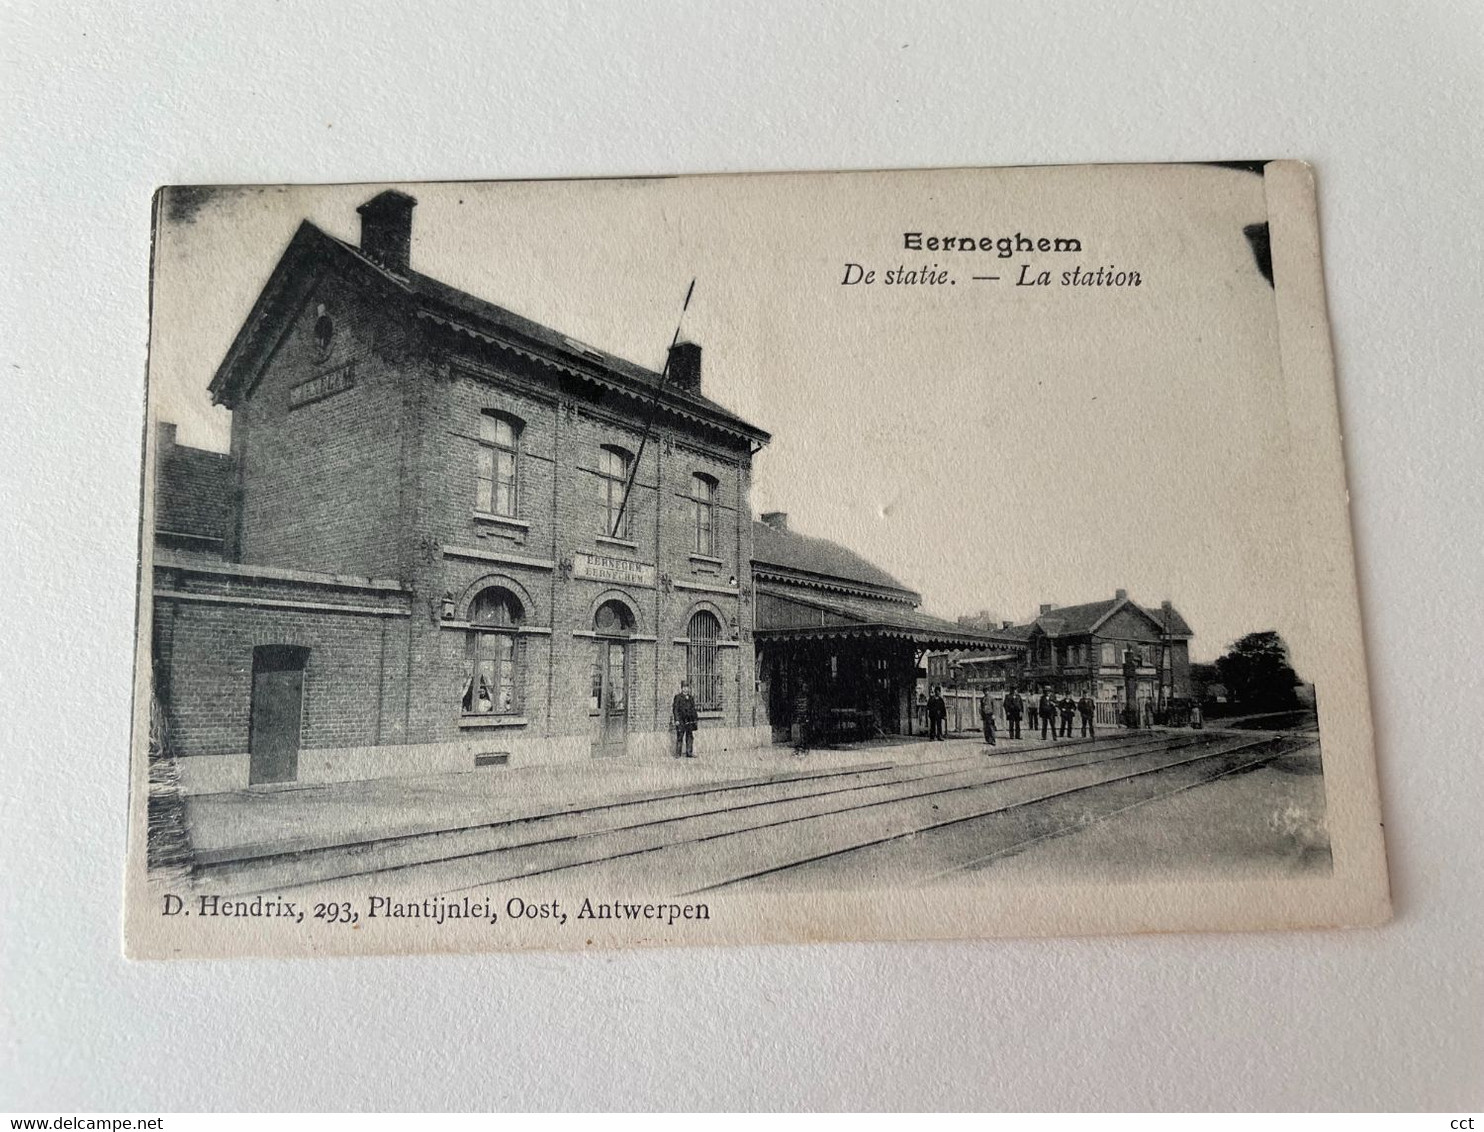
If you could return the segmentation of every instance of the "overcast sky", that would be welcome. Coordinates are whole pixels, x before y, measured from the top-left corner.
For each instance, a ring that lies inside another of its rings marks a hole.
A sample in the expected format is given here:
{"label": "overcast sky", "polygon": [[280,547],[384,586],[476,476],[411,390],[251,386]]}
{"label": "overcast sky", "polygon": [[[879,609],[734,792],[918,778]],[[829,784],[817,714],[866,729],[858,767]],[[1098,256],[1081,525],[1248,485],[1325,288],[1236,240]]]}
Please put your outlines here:
{"label": "overcast sky", "polygon": [[[1293,495],[1272,289],[1257,269],[1242,227],[1266,219],[1262,177],[1217,167],[1165,166],[938,173],[399,186],[415,196],[413,267],[620,356],[659,368],[691,277],[698,279],[683,333],[704,346],[704,392],[774,435],[756,459],[752,511],[787,510],[794,529],[845,543],[924,594],[924,609],[948,617],[983,609],[1023,621],[1043,602],[1070,604],[1107,598],[1120,586],[1145,605],[1171,598],[1195,628],[1194,656],[1210,660],[1243,632],[1276,627],[1291,644],[1301,675],[1309,643],[1290,508]],[[277,259],[302,218],[353,242],[359,237],[355,207],[381,187],[247,189],[176,197],[165,210],[157,250],[151,384],[156,417],[178,422],[180,442],[226,450],[229,414],[211,406],[205,387]],[[1081,254],[904,251],[903,232],[965,236],[1077,237]],[[1140,288],[1015,287],[1024,263],[1034,274],[1112,266],[1141,273]],[[937,263],[953,284],[885,287],[885,270]],[[878,271],[875,285],[841,286],[847,261]]]}

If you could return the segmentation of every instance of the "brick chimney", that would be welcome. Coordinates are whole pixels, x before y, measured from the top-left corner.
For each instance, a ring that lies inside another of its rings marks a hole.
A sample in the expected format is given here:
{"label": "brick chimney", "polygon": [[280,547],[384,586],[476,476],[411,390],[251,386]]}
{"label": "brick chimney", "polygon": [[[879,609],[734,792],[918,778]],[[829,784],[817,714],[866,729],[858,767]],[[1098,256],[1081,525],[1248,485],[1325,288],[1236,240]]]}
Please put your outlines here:
{"label": "brick chimney", "polygon": [[669,352],[668,380],[670,385],[686,392],[699,394],[701,390],[701,347],[694,342],[682,341],[672,346]]}
{"label": "brick chimney", "polygon": [[760,519],[764,524],[775,530],[782,531],[788,531],[788,513],[780,511],[763,512]]}
{"label": "brick chimney", "polygon": [[1010,620],[1005,620],[1002,622],[1001,629],[1006,630],[1013,628],[1013,622]]}
{"label": "brick chimney", "polygon": [[1050,613],[1056,606],[1052,603],[1042,603],[1039,607],[1039,615],[1044,615]]}
{"label": "brick chimney", "polygon": [[157,422],[157,452],[159,459],[165,456],[176,446],[177,426],[174,422]]}
{"label": "brick chimney", "polygon": [[1120,588],[1115,590],[1115,600],[1122,601],[1127,599],[1128,595],[1126,589]]}
{"label": "brick chimney", "polygon": [[361,217],[360,251],[398,275],[409,271],[412,213],[417,201],[411,196],[396,190],[386,190],[359,206],[357,210]]}

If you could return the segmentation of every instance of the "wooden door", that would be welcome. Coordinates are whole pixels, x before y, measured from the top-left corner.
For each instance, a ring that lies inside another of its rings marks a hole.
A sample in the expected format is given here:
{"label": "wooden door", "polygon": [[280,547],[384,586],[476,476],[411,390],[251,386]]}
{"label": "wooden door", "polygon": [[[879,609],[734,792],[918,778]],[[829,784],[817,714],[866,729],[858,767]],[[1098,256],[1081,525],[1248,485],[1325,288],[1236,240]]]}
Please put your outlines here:
{"label": "wooden door", "polygon": [[301,732],[304,671],[308,655],[308,649],[289,646],[261,646],[254,649],[253,677],[250,720],[250,752],[249,785],[296,781]]}

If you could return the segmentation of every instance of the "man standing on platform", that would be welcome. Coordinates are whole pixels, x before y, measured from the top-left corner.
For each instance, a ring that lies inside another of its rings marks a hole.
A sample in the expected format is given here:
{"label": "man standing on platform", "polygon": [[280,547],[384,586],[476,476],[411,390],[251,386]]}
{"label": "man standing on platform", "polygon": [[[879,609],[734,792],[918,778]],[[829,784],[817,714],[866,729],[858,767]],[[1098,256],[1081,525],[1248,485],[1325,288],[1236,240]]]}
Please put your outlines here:
{"label": "man standing on platform", "polygon": [[1021,739],[1021,723],[1024,705],[1021,697],[1017,691],[1012,689],[1005,699],[1004,704],[1004,709],[1007,722],[1007,738],[1017,740]]}
{"label": "man standing on platform", "polygon": [[1057,738],[1056,703],[1049,688],[1044,688],[1037,705],[1037,709],[1041,724],[1041,739],[1048,739],[1048,730],[1052,739]]}
{"label": "man standing on platform", "polygon": [[698,725],[698,709],[691,693],[688,679],[681,679],[679,691],[672,701],[672,723],[676,734],[675,757],[694,758],[694,734]]}
{"label": "man standing on platform", "polygon": [[928,700],[927,706],[930,729],[930,741],[945,740],[946,703],[941,693],[941,686],[935,685]]}
{"label": "man standing on platform", "polygon": [[1060,733],[1062,737],[1070,739],[1073,717],[1076,712],[1076,702],[1068,692],[1063,697],[1058,706],[1060,718]]}
{"label": "man standing on platform", "polygon": [[983,729],[984,738],[987,745],[992,747],[996,746],[996,732],[995,709],[991,694],[987,688],[982,697],[979,707]]}
{"label": "man standing on platform", "polygon": [[1088,694],[1084,693],[1078,701],[1077,706],[1081,719],[1081,737],[1095,738],[1095,704]]}

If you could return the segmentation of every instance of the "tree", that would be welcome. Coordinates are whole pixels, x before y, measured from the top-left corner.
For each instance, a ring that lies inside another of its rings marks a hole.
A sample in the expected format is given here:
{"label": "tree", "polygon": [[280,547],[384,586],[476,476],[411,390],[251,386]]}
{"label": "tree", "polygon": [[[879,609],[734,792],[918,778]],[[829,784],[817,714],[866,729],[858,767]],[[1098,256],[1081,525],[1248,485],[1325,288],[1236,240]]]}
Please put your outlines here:
{"label": "tree", "polygon": [[1246,707],[1276,710],[1291,708],[1297,705],[1296,687],[1301,682],[1290,663],[1287,646],[1277,631],[1267,630],[1248,634],[1236,642],[1229,651],[1216,660],[1216,668],[1233,699]]}
{"label": "tree", "polygon": [[1211,685],[1221,683],[1221,678],[1215,663],[1192,662],[1189,666],[1189,677],[1191,686],[1192,696],[1197,702],[1204,702],[1208,697]]}

